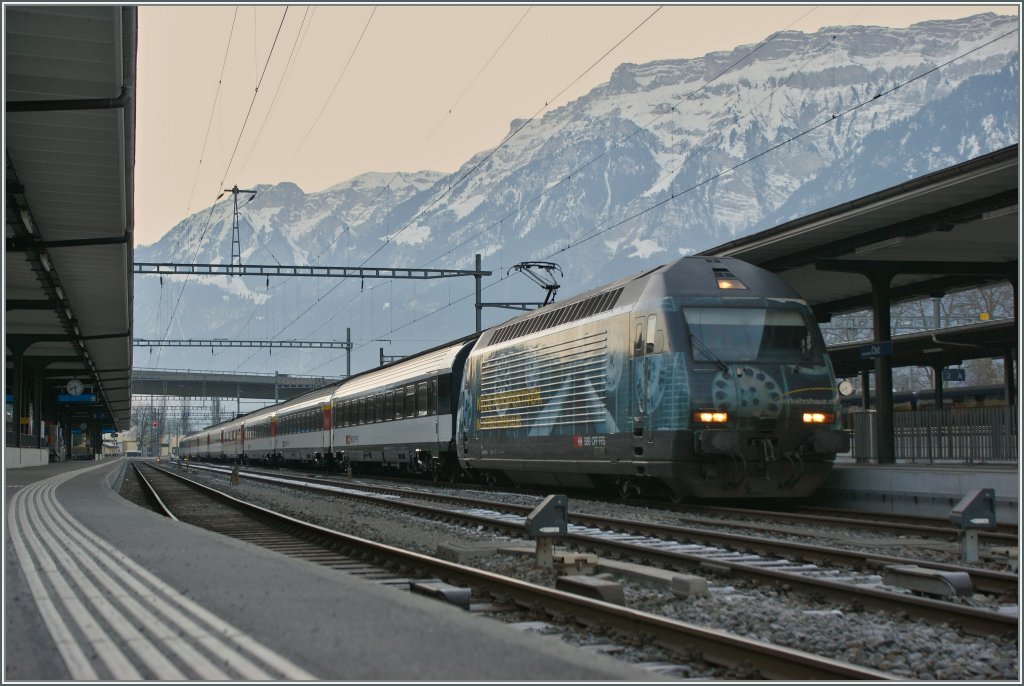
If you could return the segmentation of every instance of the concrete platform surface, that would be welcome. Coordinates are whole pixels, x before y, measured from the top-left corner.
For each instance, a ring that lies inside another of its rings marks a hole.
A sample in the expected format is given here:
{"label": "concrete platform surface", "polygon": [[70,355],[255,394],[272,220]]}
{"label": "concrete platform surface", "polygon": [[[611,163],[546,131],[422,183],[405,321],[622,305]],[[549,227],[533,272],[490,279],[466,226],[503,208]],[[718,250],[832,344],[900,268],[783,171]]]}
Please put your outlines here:
{"label": "concrete platform surface", "polygon": [[874,512],[931,517],[946,519],[949,513],[966,494],[974,489],[991,488],[995,490],[996,518],[999,523],[1013,524],[1019,522],[1020,474],[1018,465],[941,465],[907,464],[885,465],[837,463],[821,487],[811,498],[812,502],[825,506],[855,509]]}
{"label": "concrete platform surface", "polygon": [[600,655],[588,654],[557,639],[526,633],[429,598],[392,589],[167,519],[124,500],[114,491],[126,461],[62,463],[6,471],[5,568],[5,680],[159,680],[276,681],[280,680],[409,681],[651,681],[653,674]]}

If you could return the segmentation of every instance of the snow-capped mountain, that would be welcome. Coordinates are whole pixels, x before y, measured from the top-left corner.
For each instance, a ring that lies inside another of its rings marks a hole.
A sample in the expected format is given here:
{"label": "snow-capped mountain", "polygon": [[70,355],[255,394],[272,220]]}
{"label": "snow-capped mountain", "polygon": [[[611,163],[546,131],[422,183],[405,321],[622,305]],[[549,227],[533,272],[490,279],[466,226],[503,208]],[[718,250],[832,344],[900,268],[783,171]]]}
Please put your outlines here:
{"label": "snow-capped mountain", "polygon": [[[484,302],[542,301],[544,292],[511,266],[522,261],[555,261],[562,269],[560,298],[905,181],[1019,141],[1019,34],[1016,18],[984,14],[959,20],[925,22],[903,29],[857,26],[827,28],[812,34],[791,31],[704,57],[618,66],[607,83],[533,121],[511,121],[508,136],[449,175],[433,172],[364,174],[320,192],[307,193],[290,183],[258,187],[258,196],[240,209],[241,263],[262,264],[474,269],[474,254],[482,254]],[[135,337],[343,340],[351,328],[354,373],[377,365],[380,354],[407,355],[473,331],[475,322],[473,278],[428,281],[192,276],[182,292],[183,276],[135,279]],[[260,351],[173,349],[136,350],[135,365],[339,375],[346,371],[343,351]],[[184,220],[154,245],[136,247],[136,262],[230,263],[232,203],[230,196]],[[486,308],[482,319],[487,327],[517,314],[507,309]]]}

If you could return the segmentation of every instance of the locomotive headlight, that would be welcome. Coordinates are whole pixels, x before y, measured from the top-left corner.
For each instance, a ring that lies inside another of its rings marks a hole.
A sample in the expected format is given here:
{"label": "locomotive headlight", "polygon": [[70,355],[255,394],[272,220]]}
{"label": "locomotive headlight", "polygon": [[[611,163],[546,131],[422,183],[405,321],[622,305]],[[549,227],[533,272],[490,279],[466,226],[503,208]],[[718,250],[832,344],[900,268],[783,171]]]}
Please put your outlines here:
{"label": "locomotive headlight", "polygon": [[817,424],[831,424],[834,420],[834,414],[830,413],[812,412],[804,412],[802,416],[804,423]]}
{"label": "locomotive headlight", "polygon": [[718,278],[717,281],[718,288],[723,289],[744,289],[748,288],[739,280],[734,278]]}
{"label": "locomotive headlight", "polygon": [[716,410],[699,410],[694,413],[694,421],[702,423],[724,423],[728,421],[728,414],[726,411]]}

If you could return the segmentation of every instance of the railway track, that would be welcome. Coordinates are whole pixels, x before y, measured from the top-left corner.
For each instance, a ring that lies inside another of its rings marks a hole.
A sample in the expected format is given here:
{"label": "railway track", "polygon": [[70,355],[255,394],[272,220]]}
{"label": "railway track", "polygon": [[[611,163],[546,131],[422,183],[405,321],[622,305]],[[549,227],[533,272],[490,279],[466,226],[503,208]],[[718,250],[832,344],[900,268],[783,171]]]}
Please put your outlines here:
{"label": "railway track", "polygon": [[[751,529],[757,527],[750,519],[797,525],[815,524],[882,533],[894,536],[922,536],[948,540],[960,536],[960,531],[948,521],[938,518],[858,511],[810,506],[797,506],[787,510],[691,503],[676,505],[666,501],[637,498],[605,497],[588,491],[584,498],[594,501],[650,508],[682,521],[706,523],[712,517],[716,526]],[[1019,541],[1018,529],[1015,524],[998,524],[995,531],[979,530],[980,543],[1002,546],[1017,546]],[[420,489],[428,483],[424,480],[399,476],[383,475],[372,478]],[[442,484],[447,489],[478,491],[481,485],[456,482]],[[549,491],[523,487],[516,492],[544,497]],[[279,472],[317,478],[316,474],[298,470],[278,470]],[[692,516],[699,513],[705,517]]]}
{"label": "railway track", "polygon": [[[629,636],[643,635],[669,650],[688,656],[698,652],[707,662],[728,668],[753,669],[763,678],[776,679],[826,680],[847,679],[888,680],[895,678],[886,673],[719,631],[700,627],[449,562],[333,531],[261,508],[152,465],[132,465],[145,489],[152,494],[146,497],[169,515],[186,522],[396,587],[434,589],[449,599],[473,611],[494,614],[517,609],[543,610],[551,619],[609,628]],[[460,594],[457,589],[468,589],[468,594]]]}
{"label": "railway track", "polygon": [[[866,608],[900,612],[935,623],[950,623],[975,636],[1000,635],[1017,631],[1017,615],[917,595],[883,585],[877,572],[890,565],[915,565],[916,560],[775,540],[760,537],[570,513],[567,542],[585,550],[595,550],[625,558],[650,561],[671,569],[694,570],[751,579],[761,584],[783,587],[841,602],[854,601]],[[399,507],[428,517],[497,529],[516,536],[525,536],[524,518],[533,508],[529,506],[501,504],[492,501],[353,482],[303,477],[286,477],[242,470],[244,477],[310,491],[363,499],[390,507]],[[977,590],[1016,598],[1018,575],[974,568],[931,564],[932,568],[967,573]],[[213,472],[225,469],[205,467]]]}
{"label": "railway track", "polygon": [[[936,519],[847,511],[823,508],[800,507],[794,512],[736,507],[689,505],[684,509],[688,513],[701,513],[717,517],[739,517],[798,524],[824,524],[884,533],[896,536],[956,537],[961,533],[951,523]],[[979,541],[992,545],[1017,546],[1019,539],[1015,526],[1000,525],[996,531],[979,531]],[[736,526],[750,526],[736,522]],[[673,510],[677,517],[681,513]]]}

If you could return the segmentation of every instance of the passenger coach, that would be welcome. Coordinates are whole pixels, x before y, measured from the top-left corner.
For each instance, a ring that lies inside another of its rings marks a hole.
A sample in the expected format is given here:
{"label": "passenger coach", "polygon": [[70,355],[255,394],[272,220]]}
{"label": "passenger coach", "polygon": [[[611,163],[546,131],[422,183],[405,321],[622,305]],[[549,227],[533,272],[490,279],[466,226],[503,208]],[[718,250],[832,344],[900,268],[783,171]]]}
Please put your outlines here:
{"label": "passenger coach", "polygon": [[457,455],[454,444],[455,419],[465,360],[477,335],[473,335],[451,344],[432,349],[390,365],[355,376],[340,386],[332,397],[333,429],[331,440],[342,468],[398,470],[413,473],[431,473],[436,478],[454,479],[457,471]]}

